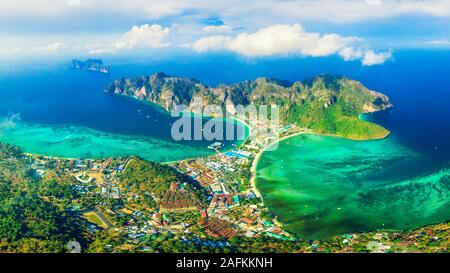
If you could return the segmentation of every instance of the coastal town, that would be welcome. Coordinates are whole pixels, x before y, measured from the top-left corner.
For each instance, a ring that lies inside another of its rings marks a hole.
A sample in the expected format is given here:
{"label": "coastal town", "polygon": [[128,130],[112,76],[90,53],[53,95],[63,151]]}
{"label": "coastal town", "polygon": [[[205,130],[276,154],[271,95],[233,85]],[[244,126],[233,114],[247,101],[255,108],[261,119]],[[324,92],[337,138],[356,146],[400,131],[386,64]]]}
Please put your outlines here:
{"label": "coastal town", "polygon": [[[133,157],[101,160],[79,159],[62,159],[28,154],[32,167],[40,177],[45,177],[49,171],[62,175],[68,175],[73,178],[72,189],[83,197],[73,202],[73,209],[80,212],[91,224],[90,230],[114,228],[129,238],[129,243],[138,243],[140,238],[150,235],[171,233],[176,234],[196,234],[200,228],[203,234],[218,239],[230,239],[237,236],[252,238],[264,235],[282,240],[294,240],[294,236],[285,231],[264,205],[260,194],[255,187],[251,171],[255,157],[279,136],[272,133],[257,131],[241,145],[230,150],[221,151],[223,145],[219,142],[212,144],[210,148],[215,150],[214,155],[175,162],[167,164],[189,178],[206,191],[207,196],[205,205],[195,201],[193,192],[186,189],[186,182],[180,181],[171,184],[169,189],[158,202],[158,207],[150,208],[137,202],[145,192],[133,193],[121,184],[120,176],[127,168],[130,162],[137,159]],[[283,134],[295,130],[295,126],[286,126],[278,128]],[[126,223],[120,227],[117,222]]]}
{"label": "coastal town", "polygon": [[[255,186],[255,167],[262,152],[273,143],[284,137],[307,132],[307,129],[299,128],[294,125],[287,125],[270,132],[253,127],[253,132],[239,147],[235,146],[231,149],[223,149],[221,142],[213,143],[210,147],[216,151],[213,155],[164,164],[184,175],[185,181],[174,181],[158,195],[154,192],[147,192],[145,186],[139,183],[138,190],[134,190],[134,185],[124,181],[125,173],[136,170],[132,166],[146,162],[134,157],[107,159],[63,159],[29,154],[25,155],[38,176],[45,180],[55,176],[70,178],[70,187],[79,197],[70,200],[70,208],[87,221],[89,233],[95,234],[109,234],[108,243],[102,243],[101,250],[105,252],[154,252],[151,242],[162,240],[170,240],[200,247],[221,250],[232,249],[232,243],[262,240],[282,247],[278,250],[267,248],[265,250],[271,252],[281,251],[290,246],[289,251],[305,252],[350,252],[354,251],[375,252],[394,252],[412,248],[416,251],[421,251],[420,245],[412,238],[418,236],[428,244],[433,243],[438,251],[448,251],[449,224],[442,224],[435,228],[424,228],[426,232],[407,234],[383,231],[360,234],[346,234],[337,236],[327,241],[305,240],[285,230],[282,225],[263,203],[263,198]],[[194,247],[194,252],[202,251]],[[205,196],[199,197],[199,191]],[[257,252],[262,250],[252,249]]]}

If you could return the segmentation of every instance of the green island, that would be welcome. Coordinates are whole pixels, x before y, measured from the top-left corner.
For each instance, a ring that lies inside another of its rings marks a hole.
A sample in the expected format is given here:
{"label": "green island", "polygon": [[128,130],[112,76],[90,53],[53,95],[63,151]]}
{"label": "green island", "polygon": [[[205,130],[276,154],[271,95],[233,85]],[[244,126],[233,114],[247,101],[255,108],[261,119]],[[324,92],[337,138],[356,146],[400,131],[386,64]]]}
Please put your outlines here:
{"label": "green island", "polygon": [[115,81],[106,88],[105,92],[109,94],[118,94],[132,97],[159,105],[169,111],[177,105],[187,105],[191,111],[196,111],[195,102],[196,97],[200,97],[203,106],[214,105],[221,106],[224,110],[227,106],[270,105],[275,105],[279,107],[280,122],[285,125],[294,124],[301,128],[310,129],[313,133],[332,135],[361,140],[383,138],[390,134],[388,130],[376,124],[359,119],[360,114],[384,110],[392,106],[387,97],[380,93],[369,90],[360,83],[341,76],[329,75],[324,75],[298,82],[292,82],[267,78],[260,78],[229,85],[220,85],[216,87],[210,87],[194,79],[170,76],[163,73],[158,73],[148,77],[126,78]]}
{"label": "green island", "polygon": [[319,240],[306,239],[287,231],[272,212],[266,207],[254,183],[255,166],[264,150],[281,139],[295,135],[309,133],[338,136],[358,140],[385,138],[390,132],[378,125],[359,119],[360,114],[383,110],[392,106],[386,96],[368,89],[358,82],[335,76],[320,76],[306,81],[293,83],[265,78],[228,85],[209,87],[197,81],[158,73],[152,76],[117,80],[106,88],[107,93],[124,95],[159,104],[168,111],[176,104],[192,105],[194,96],[201,94],[204,105],[213,104],[224,105],[280,104],[281,124],[276,130],[264,131],[252,120],[247,121],[253,128],[250,137],[233,150],[202,157],[161,164],[147,161],[134,156],[98,159],[71,159],[25,154],[18,147],[0,143],[0,252],[68,252],[67,243],[75,241],[81,244],[81,252],[152,252],[208,252],[215,253],[282,252],[447,252],[450,240],[450,223],[442,223],[406,231],[377,230],[357,233],[346,233]]}

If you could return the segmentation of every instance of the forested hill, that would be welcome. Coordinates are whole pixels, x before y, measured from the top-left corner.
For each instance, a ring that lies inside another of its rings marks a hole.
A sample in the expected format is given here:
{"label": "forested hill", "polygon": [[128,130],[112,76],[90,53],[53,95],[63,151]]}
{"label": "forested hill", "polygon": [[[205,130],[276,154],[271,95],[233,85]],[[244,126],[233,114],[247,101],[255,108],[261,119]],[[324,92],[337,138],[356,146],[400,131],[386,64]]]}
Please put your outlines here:
{"label": "forested hill", "polygon": [[86,223],[80,216],[69,210],[64,202],[49,202],[50,199],[61,200],[55,196],[64,195],[68,201],[75,197],[69,183],[61,181],[50,181],[40,180],[31,168],[27,158],[23,157],[20,150],[16,147],[0,143],[0,253],[5,252],[67,252],[66,246],[68,242],[75,240],[85,246],[87,240],[83,234]]}
{"label": "forested hill", "polygon": [[169,111],[176,105],[182,104],[187,106],[195,112],[194,97],[201,97],[203,105],[215,105],[226,106],[229,111],[231,105],[262,105],[277,104],[280,108],[281,124],[295,124],[301,127],[312,129],[315,133],[330,134],[355,139],[371,139],[382,138],[389,134],[389,131],[378,125],[358,119],[360,114],[384,110],[392,106],[387,96],[368,89],[361,83],[341,76],[323,75],[302,81],[292,82],[262,77],[255,80],[248,80],[233,84],[214,87],[208,86],[197,80],[184,77],[175,77],[162,73],[158,73],[151,76],[145,76],[133,78],[125,78],[115,81],[106,87],[105,93],[114,94],[119,94],[133,97],[160,105]]}

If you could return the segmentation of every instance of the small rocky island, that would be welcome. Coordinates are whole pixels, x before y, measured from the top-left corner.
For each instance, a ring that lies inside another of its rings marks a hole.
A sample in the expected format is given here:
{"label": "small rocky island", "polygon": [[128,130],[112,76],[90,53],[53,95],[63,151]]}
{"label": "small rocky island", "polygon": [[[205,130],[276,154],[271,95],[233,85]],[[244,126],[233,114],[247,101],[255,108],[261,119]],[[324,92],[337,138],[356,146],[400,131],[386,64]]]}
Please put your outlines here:
{"label": "small rocky island", "polygon": [[78,59],[73,59],[70,64],[70,68],[74,69],[85,70],[103,73],[105,74],[109,74],[110,70],[109,66],[104,65],[102,60],[98,59],[89,59],[85,61],[82,61]]}

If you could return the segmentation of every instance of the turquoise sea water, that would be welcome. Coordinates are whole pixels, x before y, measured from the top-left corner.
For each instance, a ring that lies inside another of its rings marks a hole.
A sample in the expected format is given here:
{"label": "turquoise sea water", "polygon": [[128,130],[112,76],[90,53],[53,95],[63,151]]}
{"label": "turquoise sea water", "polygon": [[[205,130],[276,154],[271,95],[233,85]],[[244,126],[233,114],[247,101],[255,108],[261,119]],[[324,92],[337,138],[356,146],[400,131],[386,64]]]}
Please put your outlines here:
{"label": "turquoise sea water", "polygon": [[450,207],[450,168],[444,168],[426,174],[422,173],[426,166],[422,166],[426,160],[423,155],[412,150],[398,142],[395,137],[374,141],[353,141],[339,138],[308,135],[300,135],[282,141],[277,150],[264,152],[257,166],[257,186],[263,194],[264,201],[285,225],[287,229],[307,238],[322,238],[341,233],[380,229],[406,229],[415,228],[428,224],[448,220]]}
{"label": "turquoise sea water", "polygon": [[186,159],[186,158],[209,155],[211,151],[204,148],[181,144],[152,137],[128,135],[109,133],[73,125],[54,125],[32,124],[18,122],[12,127],[3,129],[3,134],[0,130],[0,142],[11,143],[20,146],[25,152],[59,157],[72,158],[95,158],[114,157],[136,155],[151,161],[164,162]]}
{"label": "turquoise sea water", "polygon": [[[23,151],[51,156],[97,158],[136,155],[152,161],[165,162],[213,154],[207,147],[213,141],[175,141],[171,134],[171,127],[177,118],[171,116],[155,106],[126,97],[106,95],[103,91],[107,84],[116,78],[135,74],[118,70],[116,74],[106,75],[84,71],[72,70],[64,65],[36,70],[13,73],[0,78],[0,141],[20,146]],[[232,148],[232,144],[238,144],[239,140],[234,141],[223,141],[226,150]],[[238,127],[243,128],[243,124],[230,120],[226,122],[235,122],[235,134],[238,135]],[[205,124],[208,120],[195,116],[191,121],[200,120]]]}

